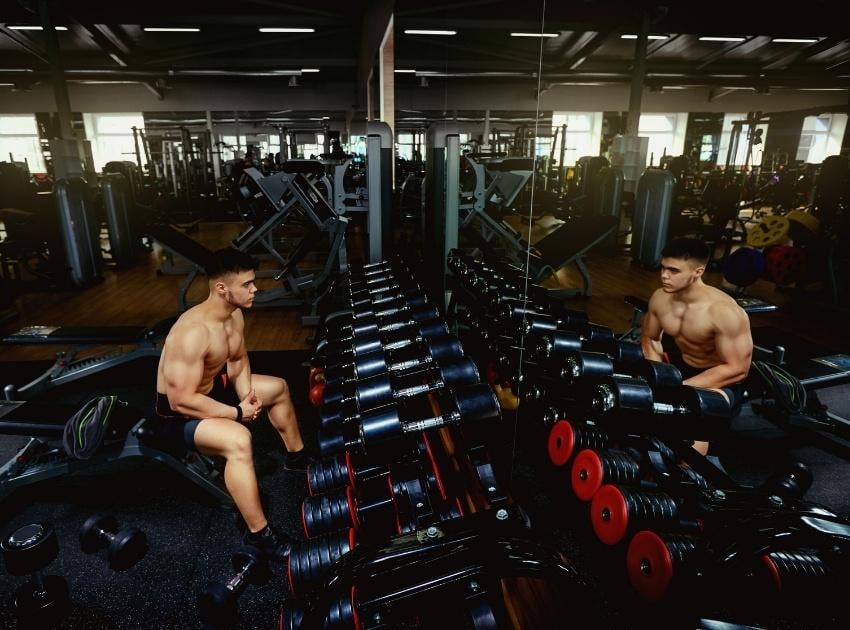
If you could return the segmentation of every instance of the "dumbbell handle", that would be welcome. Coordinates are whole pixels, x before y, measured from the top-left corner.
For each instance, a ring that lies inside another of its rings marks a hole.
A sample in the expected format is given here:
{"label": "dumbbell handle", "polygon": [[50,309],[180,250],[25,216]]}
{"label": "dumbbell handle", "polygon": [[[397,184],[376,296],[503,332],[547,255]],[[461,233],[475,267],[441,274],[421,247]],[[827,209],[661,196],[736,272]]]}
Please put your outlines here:
{"label": "dumbbell handle", "polygon": [[225,583],[225,586],[229,591],[238,593],[242,591],[247,583],[247,575],[254,567],[254,562],[248,562],[242,566],[242,568],[232,577]]}
{"label": "dumbbell handle", "polygon": [[401,423],[402,432],[406,434],[426,431],[431,429],[438,428],[451,424],[459,423],[461,419],[460,414],[452,411],[451,413],[433,417],[405,422]]}
{"label": "dumbbell handle", "polygon": [[115,539],[115,534],[114,534],[103,529],[97,526],[96,531],[99,535],[104,537],[111,542]]}
{"label": "dumbbell handle", "polygon": [[[596,410],[602,413],[610,411],[617,407],[616,395],[612,389],[606,384],[598,385],[593,399],[593,405]],[[652,412],[657,414],[676,415],[686,415],[696,411],[683,405],[675,405],[666,403],[652,402]]]}
{"label": "dumbbell handle", "polygon": [[[404,435],[412,433],[417,433],[453,424],[459,423],[461,419],[461,415],[455,412],[422,419],[398,422],[398,431],[389,431],[388,434],[391,437],[400,433]],[[362,433],[362,424],[361,430],[358,436],[345,442],[345,446],[346,450],[354,449],[365,446],[365,439]]]}
{"label": "dumbbell handle", "polygon": [[35,594],[38,595],[43,596],[45,592],[44,578],[42,569],[36,569],[31,575],[35,588]]}

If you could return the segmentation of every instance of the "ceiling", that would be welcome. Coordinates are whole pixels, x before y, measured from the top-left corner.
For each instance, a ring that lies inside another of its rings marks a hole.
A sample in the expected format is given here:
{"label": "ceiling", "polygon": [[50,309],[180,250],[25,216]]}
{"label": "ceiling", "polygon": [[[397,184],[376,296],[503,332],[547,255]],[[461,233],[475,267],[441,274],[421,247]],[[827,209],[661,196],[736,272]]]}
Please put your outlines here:
{"label": "ceiling", "polygon": [[[834,3],[815,0],[789,8],[778,3],[717,1],[701,6],[693,1],[641,2],[576,0],[571,2],[548,0],[543,17],[543,0],[521,3],[498,0],[398,0],[394,1],[395,69],[416,71],[396,74],[397,85],[416,84],[426,78],[464,81],[540,83],[542,90],[555,85],[630,83],[634,69],[635,40],[622,37],[639,33],[644,14],[650,20],[645,82],[652,88],[677,86],[744,87],[766,92],[773,88],[850,89],[850,37]],[[51,3],[53,23],[68,29],[57,33],[66,79],[79,82],[141,81],[160,96],[175,82],[222,80],[260,82],[295,76],[296,84],[355,82],[363,42],[381,25],[372,19],[374,6],[389,0],[312,1],[308,4],[271,0],[242,0],[234,2],[148,0],[142,4],[72,0]],[[11,28],[41,24],[33,0],[7,0],[0,9],[0,82],[22,87],[50,79],[45,32]],[[411,29],[452,30],[454,36],[406,34]],[[264,33],[259,28],[314,29],[310,32]],[[195,28],[193,32],[150,32],[144,28]],[[548,33],[550,37],[512,37],[511,32]],[[703,41],[704,36],[741,38],[736,41]],[[782,43],[777,38],[807,39],[811,41]]]}

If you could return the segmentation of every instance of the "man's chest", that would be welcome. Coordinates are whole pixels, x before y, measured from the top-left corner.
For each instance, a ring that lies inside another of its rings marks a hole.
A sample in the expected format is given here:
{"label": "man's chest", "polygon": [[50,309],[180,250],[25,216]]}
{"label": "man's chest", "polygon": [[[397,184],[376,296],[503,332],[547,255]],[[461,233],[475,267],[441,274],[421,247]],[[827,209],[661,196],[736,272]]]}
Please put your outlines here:
{"label": "man's chest", "polygon": [[222,363],[235,356],[239,350],[242,344],[242,336],[241,332],[225,325],[212,336],[207,355],[209,362]]}
{"label": "man's chest", "polygon": [[707,342],[714,339],[714,327],[705,309],[680,308],[673,308],[668,312],[663,314],[660,318],[662,328],[666,334],[678,338],[682,337],[693,343]]}

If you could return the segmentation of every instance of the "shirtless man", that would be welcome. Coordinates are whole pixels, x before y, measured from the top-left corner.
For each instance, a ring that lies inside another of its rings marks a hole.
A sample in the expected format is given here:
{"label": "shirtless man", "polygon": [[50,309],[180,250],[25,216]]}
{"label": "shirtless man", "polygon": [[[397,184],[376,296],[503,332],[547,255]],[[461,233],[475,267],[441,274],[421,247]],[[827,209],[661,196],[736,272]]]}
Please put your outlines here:
{"label": "shirtless man", "polygon": [[[718,289],[705,284],[702,279],[710,255],[706,244],[696,239],[681,238],[671,241],[662,252],[661,269],[662,287],[653,293],[642,324],[641,345],[645,358],[658,361],[664,360],[665,351],[662,345],[662,337],[671,338],[675,343],[670,360],[682,371],[683,384],[720,391],[737,413],[744,395],[744,381],[751,365],[753,345],[748,316],[729,295]],[[708,442],[695,442],[694,447],[704,455],[708,449]]]}
{"label": "shirtless man", "polygon": [[286,450],[286,469],[304,471],[309,459],[305,451],[287,383],[282,378],[252,374],[244,341],[244,320],[241,308],[251,308],[257,288],[255,282],[257,264],[248,254],[227,247],[215,253],[214,265],[208,270],[209,297],[182,314],[173,326],[164,344],[158,368],[156,410],[166,437],[209,455],[225,457],[224,482],[248,528],[244,542],[259,548],[273,560],[284,561],[291,547],[291,539],[270,527],[261,505],[252,456],[252,436],[245,424],[257,418],[263,408],[267,408],[270,422],[280,435]]}

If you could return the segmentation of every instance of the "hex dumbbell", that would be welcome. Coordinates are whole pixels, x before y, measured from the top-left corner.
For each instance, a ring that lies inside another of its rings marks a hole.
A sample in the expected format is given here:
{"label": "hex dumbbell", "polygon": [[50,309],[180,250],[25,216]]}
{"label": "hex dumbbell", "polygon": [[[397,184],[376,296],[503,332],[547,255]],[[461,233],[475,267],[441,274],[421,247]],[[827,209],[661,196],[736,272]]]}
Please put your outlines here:
{"label": "hex dumbbell", "polygon": [[84,553],[93,553],[103,547],[108,547],[108,557],[111,568],[116,571],[120,571],[129,569],[145,556],[148,549],[146,534],[141,530],[136,528],[125,528],[118,531],[118,523],[114,516],[97,514],[88,518],[81,527],[79,534],[81,548]]}

